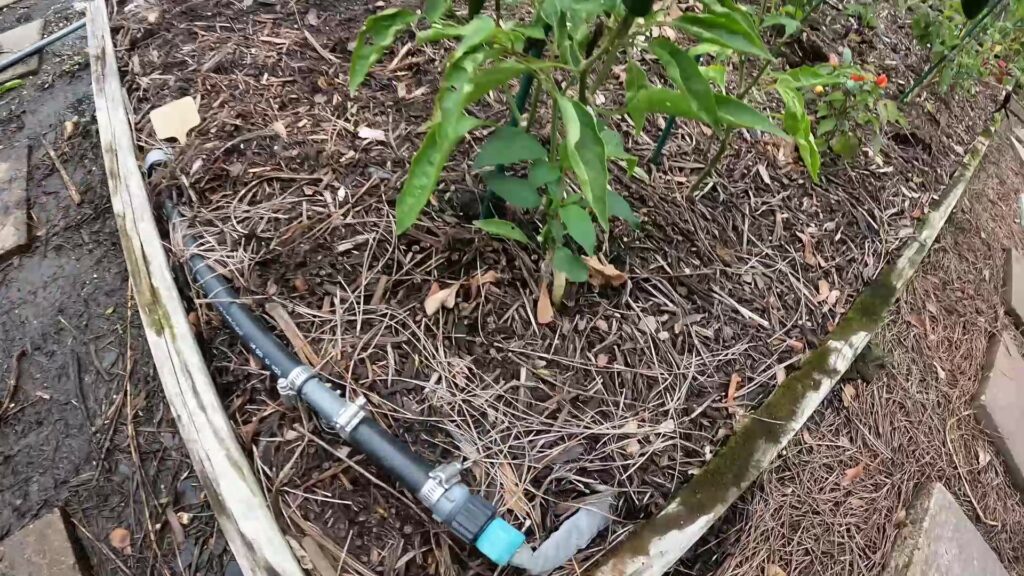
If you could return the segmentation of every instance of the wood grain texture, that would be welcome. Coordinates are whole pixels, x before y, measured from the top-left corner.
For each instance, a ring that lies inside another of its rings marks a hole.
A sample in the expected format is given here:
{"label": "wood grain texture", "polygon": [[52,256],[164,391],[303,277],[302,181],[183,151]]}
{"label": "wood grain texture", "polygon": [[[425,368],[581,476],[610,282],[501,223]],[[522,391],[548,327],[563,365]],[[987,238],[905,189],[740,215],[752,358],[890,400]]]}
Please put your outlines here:
{"label": "wood grain texture", "polygon": [[270,510],[259,485],[236,439],[194,337],[172,276],[136,156],[134,139],[116,63],[105,0],[90,0],[87,5],[88,43],[98,127],[112,204],[124,254],[148,341],[166,397],[198,475],[208,495],[218,524],[244,573],[251,575],[304,575]]}

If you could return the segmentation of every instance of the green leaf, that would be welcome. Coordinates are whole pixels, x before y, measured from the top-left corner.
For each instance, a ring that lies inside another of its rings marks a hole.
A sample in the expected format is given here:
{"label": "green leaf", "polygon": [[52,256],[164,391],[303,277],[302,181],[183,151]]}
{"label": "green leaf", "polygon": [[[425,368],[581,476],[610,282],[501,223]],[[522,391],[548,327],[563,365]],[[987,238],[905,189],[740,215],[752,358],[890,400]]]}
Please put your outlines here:
{"label": "green leaf", "polygon": [[685,14],[673,21],[673,25],[681,29],[701,42],[709,43],[731,49],[737,52],[768,59],[772,58],[756,31],[750,30],[742,18],[733,13],[713,14],[706,13],[702,14]]}
{"label": "green leaf", "polygon": [[474,221],[473,225],[479,228],[490,234],[530,245],[532,241],[514,224],[505,220],[499,219],[486,219]]}
{"label": "green leaf", "polygon": [[776,87],[785,105],[785,110],[783,118],[783,126],[786,132],[794,138],[804,164],[815,183],[819,183],[819,175],[821,162],[820,153],[812,133],[810,120],[806,112],[805,102],[799,91],[793,87],[780,84]]}
{"label": "green leaf", "polygon": [[781,26],[784,28],[784,34],[782,39],[788,38],[800,30],[802,26],[801,22],[787,16],[776,14],[770,14],[763,19],[762,27]]}
{"label": "green leaf", "polygon": [[559,15],[553,29],[555,42],[561,61],[575,68],[579,68],[584,60],[575,41],[569,29],[566,15],[563,11]]}
{"label": "green leaf", "polygon": [[836,118],[828,117],[821,120],[818,124],[817,131],[817,135],[820,137],[825,135],[836,128],[837,123]]}
{"label": "green leaf", "polygon": [[665,88],[656,87],[643,89],[627,104],[627,110],[632,115],[663,114],[696,120],[701,120],[700,116],[696,110],[692,99],[686,93]]}
{"label": "green leaf", "polygon": [[462,26],[462,39],[448,60],[451,61],[456,60],[464,54],[491,38],[494,34],[496,29],[496,25],[493,19],[488,16],[477,16],[473,20]]}
{"label": "green leaf", "polygon": [[559,181],[562,176],[560,168],[556,165],[547,161],[540,161],[532,164],[529,169],[528,180],[532,185],[538,188],[546,185],[550,183]]}
{"label": "green leaf", "polygon": [[825,86],[828,85],[840,84],[846,81],[847,76],[832,72],[826,73],[813,66],[805,66],[789,70],[779,75],[779,82],[786,82],[790,85],[796,88],[812,87],[819,85]]}
{"label": "green leaf", "polygon": [[364,80],[371,66],[381,58],[400,32],[411,25],[418,18],[415,13],[406,9],[387,9],[368,18],[357,36],[355,46],[353,50],[349,75],[349,84],[350,94],[355,94],[358,87]]}
{"label": "green leaf", "polygon": [[536,189],[528,180],[507,175],[501,172],[496,171],[488,173],[485,177],[486,187],[500,196],[513,206],[524,209],[534,209],[539,207],[541,203],[541,198]]}
{"label": "green leaf", "polygon": [[851,133],[845,132],[834,136],[829,143],[832,150],[843,159],[849,161],[855,159],[859,153],[860,143],[859,139]]}
{"label": "green leaf", "polygon": [[727,90],[726,79],[726,68],[722,65],[709,65],[700,67],[700,72],[708,82],[716,85],[723,91]]}
{"label": "green leaf", "polygon": [[690,55],[666,38],[660,37],[653,40],[650,44],[650,49],[659,59],[669,78],[679,90],[686,93],[692,101],[699,120],[711,126],[717,125],[717,112],[714,95],[707,80],[701,73],[696,63]]}
{"label": "green leaf", "polygon": [[574,282],[586,282],[589,277],[589,268],[583,260],[564,246],[558,246],[555,250],[552,263],[555,269],[565,274],[568,280]]}
{"label": "green leaf", "polygon": [[452,151],[469,131],[481,125],[482,121],[464,114],[448,121],[442,124],[435,124],[428,132],[418,151],[413,158],[405,181],[396,202],[396,233],[401,234],[413,225],[435,189],[440,174]]}
{"label": "green leaf", "polygon": [[601,226],[607,229],[609,217],[607,203],[608,173],[607,158],[604,142],[598,130],[596,121],[590,110],[578,102],[560,95],[557,99],[565,132],[565,145],[568,158],[584,196],[593,210]]}
{"label": "green leaf", "polygon": [[450,7],[451,0],[425,0],[423,7],[423,15],[432,23],[436,21],[446,13]]}
{"label": "green leaf", "polygon": [[724,125],[735,128],[751,128],[783,137],[787,137],[786,133],[781,130],[768,118],[745,103],[731,96],[720,94],[715,95],[718,107],[719,117]]}
{"label": "green leaf", "polygon": [[589,214],[586,210],[575,204],[562,206],[559,210],[559,217],[564,224],[568,233],[589,255],[593,255],[596,245],[596,233],[593,223]]}
{"label": "green leaf", "polygon": [[638,228],[641,223],[626,200],[619,194],[613,190],[609,189],[608,194],[609,211],[611,215],[620,218],[629,224],[634,228]]}
{"label": "green leaf", "polygon": [[610,128],[604,128],[600,134],[605,146],[606,154],[608,158],[624,159],[633,157],[625,151],[623,139],[619,133]]}
{"label": "green leaf", "polygon": [[547,152],[543,145],[534,137],[521,128],[505,126],[497,128],[481,147],[474,161],[473,168],[478,169],[490,166],[513,164],[523,161],[531,161],[546,158]]}
{"label": "green leaf", "polygon": [[504,61],[487,68],[482,69],[471,76],[468,86],[463,86],[465,96],[461,106],[464,108],[474,103],[487,94],[521,75],[529,70],[529,66],[516,62]]}
{"label": "green leaf", "polygon": [[[634,99],[639,92],[646,88],[650,87],[650,83],[643,68],[639,66],[636,62],[631,60],[626,64],[626,78],[625,82],[626,92],[626,99],[627,105]],[[633,122],[637,134],[641,133],[643,129],[646,117],[646,113],[636,113],[629,111],[630,118]]]}

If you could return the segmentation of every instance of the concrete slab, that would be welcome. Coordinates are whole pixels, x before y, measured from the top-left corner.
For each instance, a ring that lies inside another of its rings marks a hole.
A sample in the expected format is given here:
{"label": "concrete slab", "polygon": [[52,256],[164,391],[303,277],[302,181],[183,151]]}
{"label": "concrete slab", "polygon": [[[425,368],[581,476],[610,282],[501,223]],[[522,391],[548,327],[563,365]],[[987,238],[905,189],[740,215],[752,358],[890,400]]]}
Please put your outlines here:
{"label": "concrete slab", "polygon": [[0,0],[0,9],[5,8],[15,3],[21,1],[19,0]]}
{"label": "concrete slab", "polygon": [[[0,34],[0,58],[5,58],[41,40],[43,31],[43,20],[36,20]],[[0,73],[0,84],[27,75],[36,73],[40,64],[40,55],[35,55]]]}
{"label": "concrete slab", "polygon": [[26,180],[28,169],[28,145],[20,146],[0,151],[0,262],[26,249],[29,243],[28,213]]}
{"label": "concrete slab", "polygon": [[1015,249],[1007,250],[1004,271],[1004,280],[1002,298],[1007,312],[1019,326],[1024,326],[1024,255]]}
{"label": "concrete slab", "polygon": [[53,511],[0,543],[0,574],[7,576],[81,576],[91,574],[84,553],[60,510]]}
{"label": "concrete slab", "polygon": [[916,495],[907,514],[907,525],[899,535],[882,576],[1009,576],[996,555],[984,541],[980,534],[949,493],[941,484],[936,483],[928,486]]}
{"label": "concrete slab", "polygon": [[995,334],[990,341],[986,365],[981,384],[975,403],[975,412],[983,426],[992,436],[995,444],[1005,462],[1016,488],[1024,494],[1024,416],[1024,361],[1011,334]]}

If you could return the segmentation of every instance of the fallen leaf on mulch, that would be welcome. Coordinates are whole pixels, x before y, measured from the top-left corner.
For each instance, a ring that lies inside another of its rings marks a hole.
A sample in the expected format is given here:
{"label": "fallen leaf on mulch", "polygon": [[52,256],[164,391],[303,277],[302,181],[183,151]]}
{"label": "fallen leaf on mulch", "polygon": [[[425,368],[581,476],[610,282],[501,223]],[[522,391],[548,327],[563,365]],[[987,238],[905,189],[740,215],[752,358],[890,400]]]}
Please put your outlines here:
{"label": "fallen leaf on mulch", "polygon": [[765,572],[765,576],[787,576],[787,573],[778,566],[774,564],[769,564],[766,568]]}
{"label": "fallen leaf on mulch", "polygon": [[809,231],[804,233],[796,232],[796,235],[803,241],[803,259],[805,263],[812,266],[816,266],[818,263],[818,259],[815,253],[813,245],[813,240]]}
{"label": "fallen leaf on mulch", "polygon": [[863,476],[865,469],[865,463],[862,462],[853,468],[846,470],[843,477],[839,483],[843,486],[849,486],[851,485]]}
{"label": "fallen leaf on mulch", "polygon": [[978,454],[979,469],[984,467],[992,460],[992,456],[987,449],[983,446],[979,445],[977,448]]}
{"label": "fallen leaf on mulch", "polygon": [[297,293],[304,293],[308,291],[309,287],[308,281],[302,276],[299,276],[293,279],[293,285]]}
{"label": "fallen leaf on mulch", "polygon": [[843,385],[842,392],[842,399],[844,407],[850,408],[849,407],[853,406],[855,400],[857,395],[856,388],[851,384],[847,383]]}
{"label": "fallen leaf on mulch", "polygon": [[797,340],[787,340],[786,345],[794,352],[798,354],[802,353],[806,348],[805,344],[801,341]]}
{"label": "fallen leaf on mulch", "polygon": [[819,303],[826,300],[830,294],[831,290],[829,283],[826,280],[822,279],[818,281],[818,294],[814,300],[815,303]]}
{"label": "fallen leaf on mulch", "polygon": [[172,138],[176,139],[182,145],[186,143],[188,130],[199,125],[201,121],[198,111],[197,103],[193,97],[187,96],[154,109],[150,114],[150,120],[157,138],[162,140]]}
{"label": "fallen leaf on mulch", "polygon": [[737,373],[733,373],[731,376],[726,399],[726,404],[730,406],[735,405],[735,396],[740,387],[742,380],[741,376]]}
{"label": "fallen leaf on mulch", "polygon": [[386,141],[387,139],[386,135],[382,130],[370,128],[365,126],[360,126],[357,131],[358,137],[365,140],[378,141]]}
{"label": "fallen leaf on mulch", "polygon": [[610,357],[606,354],[598,354],[596,358],[596,363],[598,367],[605,367],[608,363],[610,361]]}
{"label": "fallen leaf on mulch", "polygon": [[435,289],[438,285],[434,283],[431,288],[431,292],[425,300],[423,305],[428,316],[435,314],[442,306],[449,309],[453,308],[455,304],[455,300],[460,283],[456,283],[444,289]]}
{"label": "fallen leaf on mulch", "polygon": [[589,268],[589,282],[594,286],[598,288],[607,285],[614,287],[619,287],[627,281],[627,275],[620,271],[610,264],[604,262],[598,258],[586,256],[582,258]]}
{"label": "fallen leaf on mulch", "polygon": [[925,319],[922,315],[918,314],[912,314],[908,316],[908,321],[914,326],[921,331],[927,333],[927,324]]}
{"label": "fallen leaf on mulch", "polygon": [[490,283],[497,282],[501,277],[498,273],[492,270],[491,270],[474,275],[469,281],[470,288],[476,288],[482,285]]}
{"label": "fallen leaf on mulch", "polygon": [[112,530],[109,535],[109,541],[112,547],[120,551],[121,553],[126,555],[131,554],[131,534],[126,528],[118,527]]}
{"label": "fallen leaf on mulch", "polygon": [[785,380],[787,376],[786,369],[782,366],[778,366],[775,370],[777,385],[781,385]]}
{"label": "fallen leaf on mulch", "polygon": [[537,322],[542,325],[552,322],[554,318],[554,313],[548,290],[547,282],[545,280],[540,287],[540,293],[537,304],[536,310]]}
{"label": "fallen leaf on mulch", "polygon": [[[641,446],[637,438],[634,436],[628,440],[625,446],[625,450],[629,455],[634,456],[640,452]],[[634,420],[630,420],[620,431],[625,434],[636,434],[639,430],[638,423]]]}
{"label": "fallen leaf on mulch", "polygon": [[278,121],[271,124],[270,127],[275,133],[283,139],[287,140],[287,131],[283,122]]}

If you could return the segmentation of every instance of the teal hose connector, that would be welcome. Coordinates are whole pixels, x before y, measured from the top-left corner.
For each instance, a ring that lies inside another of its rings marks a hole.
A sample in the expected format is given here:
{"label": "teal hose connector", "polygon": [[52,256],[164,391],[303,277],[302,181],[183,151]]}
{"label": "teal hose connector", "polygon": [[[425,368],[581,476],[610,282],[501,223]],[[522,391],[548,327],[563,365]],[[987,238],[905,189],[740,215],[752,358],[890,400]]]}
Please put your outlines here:
{"label": "teal hose connector", "polygon": [[486,527],[476,540],[474,544],[479,551],[499,566],[507,565],[516,552],[525,544],[526,538],[524,534],[499,517],[495,517]]}

